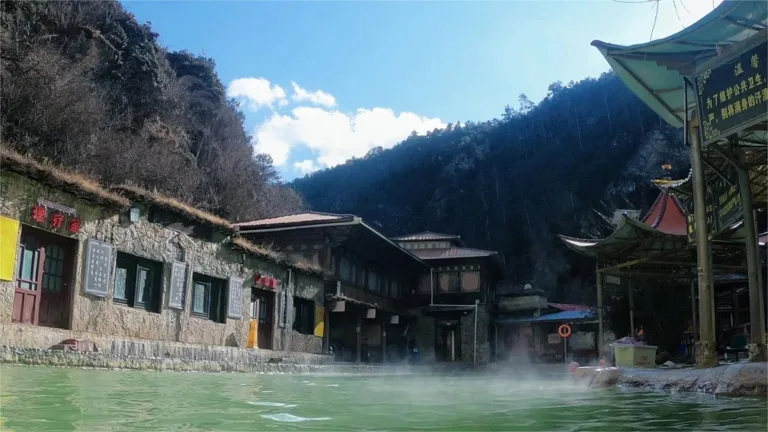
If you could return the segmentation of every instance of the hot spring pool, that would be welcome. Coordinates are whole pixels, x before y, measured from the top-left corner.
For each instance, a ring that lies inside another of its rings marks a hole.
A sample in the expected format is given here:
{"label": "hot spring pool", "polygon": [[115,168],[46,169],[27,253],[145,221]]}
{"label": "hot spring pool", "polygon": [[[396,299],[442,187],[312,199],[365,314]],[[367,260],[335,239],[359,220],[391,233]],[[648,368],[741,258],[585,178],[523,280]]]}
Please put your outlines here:
{"label": "hot spring pool", "polygon": [[430,430],[435,431],[704,431],[709,430],[766,431],[767,400],[721,398],[698,394],[678,394],[616,389],[593,390],[576,387],[560,379],[533,380],[518,376],[468,374],[447,376],[259,375],[87,370],[62,368],[0,366],[0,431],[113,431],[203,430],[246,431],[283,430],[366,431]]}

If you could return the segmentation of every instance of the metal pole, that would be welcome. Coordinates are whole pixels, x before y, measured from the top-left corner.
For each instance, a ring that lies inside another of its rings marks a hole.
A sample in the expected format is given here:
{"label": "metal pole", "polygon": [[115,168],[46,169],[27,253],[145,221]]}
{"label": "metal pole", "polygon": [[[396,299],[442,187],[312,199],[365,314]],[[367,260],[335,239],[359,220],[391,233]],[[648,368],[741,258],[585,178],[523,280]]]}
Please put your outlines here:
{"label": "metal pole", "polygon": [[747,271],[748,278],[751,332],[750,330],[750,342],[752,346],[749,352],[749,360],[761,362],[766,360],[765,343],[765,324],[762,318],[760,295],[762,288],[759,284],[758,275],[760,269],[756,233],[757,232],[751,198],[751,189],[748,171],[745,167],[745,160],[743,151],[737,151],[740,164],[736,168],[738,175],[739,189],[744,215],[744,225],[746,241]]}
{"label": "metal pole", "polygon": [[381,325],[381,354],[382,356],[381,363],[386,363],[387,357],[387,325],[386,318],[383,318]]}
{"label": "metal pole", "polygon": [[435,304],[434,303],[434,281],[433,270],[434,269],[430,268],[430,306]]}
{"label": "metal pole", "polygon": [[361,363],[362,357],[362,331],[363,319],[361,311],[357,311],[356,320],[357,318],[356,327],[356,363]]}
{"label": "metal pole", "polygon": [[562,340],[563,338],[564,356],[564,363],[567,363],[567,338],[563,337]]}
{"label": "metal pole", "polygon": [[473,361],[473,365],[477,364],[476,363],[477,353],[477,329],[478,311],[479,301],[477,298],[475,301],[474,328],[474,338]]}
{"label": "metal pole", "polygon": [[603,315],[603,304],[602,281],[602,276],[598,263],[596,266],[597,299],[598,313],[598,355],[600,359],[603,355],[604,336]]}
{"label": "metal pole", "polygon": [[635,328],[634,303],[634,285],[632,279],[627,280],[629,300],[630,312],[630,321],[631,337],[635,337],[636,333],[635,332]]}
{"label": "metal pole", "polygon": [[702,367],[710,367],[717,366],[719,362],[716,349],[714,322],[712,318],[714,310],[714,299],[712,281],[712,273],[709,254],[710,250],[706,210],[705,187],[704,171],[698,119],[694,116],[689,123],[690,127],[691,155],[692,174],[694,198],[694,215],[697,255],[699,298],[700,326],[700,340],[696,349],[697,355],[697,366]]}

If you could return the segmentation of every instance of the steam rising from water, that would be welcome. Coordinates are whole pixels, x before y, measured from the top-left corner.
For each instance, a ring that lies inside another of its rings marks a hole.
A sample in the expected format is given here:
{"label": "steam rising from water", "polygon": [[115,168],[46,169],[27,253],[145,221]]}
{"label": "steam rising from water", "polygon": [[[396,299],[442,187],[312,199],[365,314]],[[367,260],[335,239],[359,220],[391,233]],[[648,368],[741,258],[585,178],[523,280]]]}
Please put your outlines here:
{"label": "steam rising from water", "polygon": [[588,389],[572,382],[564,364],[545,366],[508,363],[481,373],[432,373],[421,375],[322,375],[193,374],[12,367],[0,365],[0,396],[6,430],[252,430],[385,431],[406,430],[473,431],[549,431],[640,430],[644,431],[711,430],[755,431],[768,429],[766,400],[717,398],[698,394],[674,394],[624,389]]}

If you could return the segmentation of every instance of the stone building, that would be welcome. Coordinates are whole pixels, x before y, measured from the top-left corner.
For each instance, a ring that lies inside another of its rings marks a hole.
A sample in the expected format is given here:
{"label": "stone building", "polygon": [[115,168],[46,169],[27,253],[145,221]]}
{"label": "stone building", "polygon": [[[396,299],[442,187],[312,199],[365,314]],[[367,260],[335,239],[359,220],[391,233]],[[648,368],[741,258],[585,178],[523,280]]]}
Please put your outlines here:
{"label": "stone building", "polygon": [[[0,145],[0,345],[46,348],[68,338],[92,339],[108,345],[116,340],[164,342],[180,353],[184,346],[246,347],[250,344],[282,351],[300,351],[321,355],[323,331],[323,280],[325,273],[318,267],[305,262],[291,262],[274,252],[237,236],[237,229],[232,223],[160,194],[125,185],[106,189],[86,177],[33,161]],[[306,320],[312,331],[293,331],[294,296],[309,305],[319,322]],[[264,297],[283,301],[260,302]],[[154,350],[160,345],[144,345]]]}
{"label": "stone building", "polygon": [[423,361],[454,362],[473,364],[486,364],[494,359],[495,318],[497,301],[496,290],[499,283],[504,277],[503,266],[497,252],[466,247],[458,235],[423,232],[396,237],[392,240],[428,264],[431,268],[421,274],[418,286],[410,296],[409,305],[417,311],[418,316],[411,330],[413,338],[423,354]]}

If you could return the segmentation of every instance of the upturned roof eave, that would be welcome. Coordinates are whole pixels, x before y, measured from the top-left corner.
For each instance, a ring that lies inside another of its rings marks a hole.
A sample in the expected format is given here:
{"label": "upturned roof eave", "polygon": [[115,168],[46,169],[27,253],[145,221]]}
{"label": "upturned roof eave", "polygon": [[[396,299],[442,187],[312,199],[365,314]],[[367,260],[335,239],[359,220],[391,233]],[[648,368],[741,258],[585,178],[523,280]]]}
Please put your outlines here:
{"label": "upturned roof eave", "polygon": [[[616,45],[596,40],[591,44],[598,49],[620,79],[647,105],[670,125],[679,128],[684,126],[684,95],[683,78],[692,74],[698,65],[709,60],[718,55],[718,46],[723,47],[746,40],[766,28],[768,12],[768,3],[763,0],[723,1],[717,8],[695,23],[679,32],[668,37],[647,43],[628,46]],[[695,106],[695,94],[689,88],[688,93],[689,109]]]}

